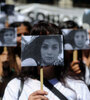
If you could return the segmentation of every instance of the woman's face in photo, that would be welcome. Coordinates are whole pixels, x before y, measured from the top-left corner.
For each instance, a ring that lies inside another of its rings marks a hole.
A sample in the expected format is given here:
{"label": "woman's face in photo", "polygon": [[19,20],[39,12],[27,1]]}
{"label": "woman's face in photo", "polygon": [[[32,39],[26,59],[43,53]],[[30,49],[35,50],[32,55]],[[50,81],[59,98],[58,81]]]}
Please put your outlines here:
{"label": "woman's face in photo", "polygon": [[13,42],[14,36],[13,37],[13,32],[12,31],[8,31],[4,33],[4,42],[7,44]]}
{"label": "woman's face in photo", "polygon": [[49,39],[45,39],[42,44],[41,49],[41,54],[42,62],[46,65],[53,65],[53,64],[55,61],[56,59],[57,61],[58,57],[60,50],[59,52],[60,48],[59,50],[59,44],[57,40],[53,38]]}
{"label": "woman's face in photo", "polygon": [[86,39],[87,38],[85,33],[83,32],[77,32],[75,35],[74,39],[75,43],[76,46],[80,48],[81,48],[85,45]]}

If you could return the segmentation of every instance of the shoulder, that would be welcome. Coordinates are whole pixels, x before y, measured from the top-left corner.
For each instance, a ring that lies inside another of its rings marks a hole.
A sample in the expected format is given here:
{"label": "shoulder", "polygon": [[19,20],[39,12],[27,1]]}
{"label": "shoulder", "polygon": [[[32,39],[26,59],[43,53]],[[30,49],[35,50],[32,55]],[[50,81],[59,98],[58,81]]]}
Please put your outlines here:
{"label": "shoulder", "polygon": [[16,100],[17,97],[18,99],[18,92],[20,88],[20,80],[16,78],[15,78],[10,81],[5,89],[4,96],[3,95],[3,100],[7,100],[7,96],[9,100]]}
{"label": "shoulder", "polygon": [[[8,98],[8,100],[18,100],[18,96],[20,88],[21,82],[22,81],[16,78],[15,78],[11,80],[8,84],[6,88],[4,93],[3,100],[7,100],[7,96]],[[32,93],[37,90],[39,90],[40,86],[40,81],[33,79],[29,78],[24,81],[23,89],[22,93],[20,97],[20,100],[24,100],[23,99],[26,100],[27,100],[28,96]],[[26,96],[26,94],[27,94],[27,95]],[[24,98],[25,98],[26,99],[24,99]]]}
{"label": "shoulder", "polygon": [[15,78],[11,80],[8,84],[6,88],[8,88],[12,90],[13,91],[18,90],[20,87],[20,80],[16,78]]}
{"label": "shoulder", "polygon": [[[11,89],[13,91],[15,91],[16,89],[16,91],[20,89],[21,81],[20,79],[16,78],[12,79],[8,84],[7,87]],[[36,85],[40,85],[40,81],[39,81],[35,79],[29,78],[24,81],[24,85],[27,86],[27,85],[31,87],[35,86]]]}
{"label": "shoulder", "polygon": [[84,81],[80,80],[71,79],[67,79],[67,83],[76,93],[78,98],[79,96],[83,99],[81,100],[87,100],[84,98],[88,98],[86,99],[89,100],[90,98],[90,92],[87,86]]}
{"label": "shoulder", "polygon": [[23,66],[37,66],[37,65],[36,61],[32,58],[28,58],[24,60],[23,60],[21,64]]}
{"label": "shoulder", "polygon": [[81,80],[71,79],[73,78],[67,78],[66,80],[68,84],[76,85],[81,86],[86,86],[85,82]]}

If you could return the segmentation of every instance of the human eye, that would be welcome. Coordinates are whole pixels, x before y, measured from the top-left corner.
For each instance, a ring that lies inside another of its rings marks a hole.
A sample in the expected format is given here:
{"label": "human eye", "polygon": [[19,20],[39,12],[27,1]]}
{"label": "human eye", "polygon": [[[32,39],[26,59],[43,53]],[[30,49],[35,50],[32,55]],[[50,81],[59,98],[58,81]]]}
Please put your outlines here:
{"label": "human eye", "polygon": [[48,49],[48,45],[42,45],[43,50],[44,49]]}
{"label": "human eye", "polygon": [[76,36],[76,38],[79,38],[79,36]]}
{"label": "human eye", "polygon": [[84,38],[84,35],[82,35],[82,38]]}
{"label": "human eye", "polygon": [[8,34],[5,34],[5,36],[8,36]]}
{"label": "human eye", "polygon": [[55,50],[59,47],[57,45],[53,45],[52,48],[54,50]]}
{"label": "human eye", "polygon": [[12,34],[9,35],[12,36]]}

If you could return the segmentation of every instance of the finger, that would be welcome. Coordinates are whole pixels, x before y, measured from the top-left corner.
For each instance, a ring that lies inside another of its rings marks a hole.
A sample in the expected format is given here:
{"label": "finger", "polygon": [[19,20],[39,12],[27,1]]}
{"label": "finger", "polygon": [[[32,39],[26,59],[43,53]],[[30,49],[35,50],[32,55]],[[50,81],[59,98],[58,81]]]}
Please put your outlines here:
{"label": "finger", "polygon": [[78,61],[74,61],[71,63],[71,67],[75,65],[81,63]]}
{"label": "finger", "polygon": [[7,55],[4,55],[0,56],[1,57],[0,61],[3,62],[8,60],[8,56]]}
{"label": "finger", "polygon": [[33,98],[33,99],[38,100],[36,99],[41,100],[48,100],[48,98],[44,96],[40,95],[38,95]]}
{"label": "finger", "polygon": [[79,74],[81,73],[81,70],[80,70],[75,73]]}
{"label": "finger", "polygon": [[32,94],[33,96],[38,95],[45,95],[49,94],[45,91],[39,90],[37,91],[36,91],[33,93]]}
{"label": "finger", "polygon": [[79,71],[81,71],[79,65],[74,65],[73,67],[72,65],[72,70],[76,72]]}
{"label": "finger", "polygon": [[80,69],[79,65],[75,65],[71,67],[73,68],[71,69],[76,70],[80,70]]}

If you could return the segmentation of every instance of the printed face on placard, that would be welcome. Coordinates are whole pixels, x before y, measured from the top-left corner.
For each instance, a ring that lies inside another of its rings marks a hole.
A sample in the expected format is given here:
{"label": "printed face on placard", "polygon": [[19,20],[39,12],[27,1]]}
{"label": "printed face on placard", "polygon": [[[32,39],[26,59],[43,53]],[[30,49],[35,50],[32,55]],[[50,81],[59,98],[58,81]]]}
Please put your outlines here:
{"label": "printed face on placard", "polygon": [[41,54],[42,62],[45,64],[49,65],[53,64],[55,60],[56,60],[58,56],[60,51],[59,50],[59,44],[57,40],[52,38],[53,39],[47,39],[43,41],[41,48]]}
{"label": "printed face on placard", "polygon": [[17,34],[16,36],[17,32],[16,34],[16,29],[12,28],[7,28],[9,29],[5,28],[0,31],[1,36],[0,36],[2,44],[1,46],[16,46],[16,38]]}
{"label": "printed face on placard", "polygon": [[21,44],[22,48],[22,55],[21,53],[22,59],[22,66],[53,66],[64,65],[63,58],[64,58],[63,55],[63,40],[62,36],[58,35],[46,35],[48,36],[44,35],[43,36],[39,35],[41,36],[30,36],[30,40],[29,43],[25,44],[23,41],[26,41],[27,40],[26,36],[23,36],[22,41],[22,45]]}
{"label": "printed face on placard", "polygon": [[85,44],[87,37],[87,35],[83,32],[77,32],[74,37],[75,45],[80,48],[84,48],[83,47]]}
{"label": "printed face on placard", "polygon": [[[63,29],[64,41],[64,49],[67,50],[81,50],[90,49],[89,40],[89,32],[88,34],[87,30],[79,29],[77,30],[72,30],[68,31],[68,34],[65,29],[65,32]],[[66,31],[66,35],[65,33]]]}
{"label": "printed face on placard", "polygon": [[14,36],[13,31],[8,31],[4,33],[4,42],[8,44],[8,43],[13,42],[13,40]]}

